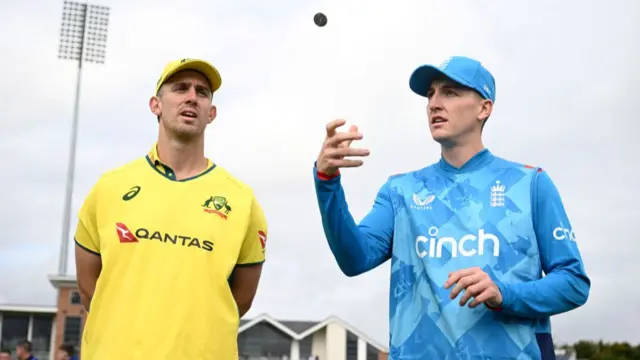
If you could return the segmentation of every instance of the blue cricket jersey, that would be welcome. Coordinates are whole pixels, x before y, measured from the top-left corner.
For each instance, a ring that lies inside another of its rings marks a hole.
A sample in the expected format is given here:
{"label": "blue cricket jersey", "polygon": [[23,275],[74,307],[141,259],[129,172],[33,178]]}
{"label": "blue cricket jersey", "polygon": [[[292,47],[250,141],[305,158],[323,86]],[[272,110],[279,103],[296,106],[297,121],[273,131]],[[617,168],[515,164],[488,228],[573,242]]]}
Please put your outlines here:
{"label": "blue cricket jersey", "polygon": [[[549,317],[578,307],[586,302],[590,286],[575,239],[574,233],[557,190],[548,175],[540,169],[508,161],[495,156],[485,149],[476,155],[461,168],[454,167],[443,160],[423,169],[390,177],[380,189],[370,212],[357,225],[349,212],[339,176],[329,179],[321,178],[314,169],[316,190],[325,236],[341,270],[348,276],[354,276],[372,269],[391,258],[390,300],[389,304],[390,360],[517,359],[542,359],[541,346],[535,338],[550,339]],[[474,309],[459,306],[460,295],[454,301],[449,298],[450,290],[443,288],[450,272],[471,267],[480,267],[492,277],[502,293],[503,302],[498,312],[479,305]]]}

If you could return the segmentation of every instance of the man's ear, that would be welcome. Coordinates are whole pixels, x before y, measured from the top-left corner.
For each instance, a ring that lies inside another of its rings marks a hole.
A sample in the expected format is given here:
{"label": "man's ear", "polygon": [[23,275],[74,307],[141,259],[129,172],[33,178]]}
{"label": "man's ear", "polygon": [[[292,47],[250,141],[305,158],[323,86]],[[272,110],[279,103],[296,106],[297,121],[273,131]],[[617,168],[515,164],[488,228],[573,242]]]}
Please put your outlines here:
{"label": "man's ear", "polygon": [[483,100],[482,106],[478,115],[478,120],[482,121],[483,122],[487,119],[488,119],[492,112],[493,108],[493,104],[491,100],[490,100],[484,99],[486,100]]}
{"label": "man's ear", "polygon": [[209,120],[208,122],[209,124],[214,121],[217,115],[217,109],[215,105],[211,105],[208,118]]}
{"label": "man's ear", "polygon": [[161,113],[162,107],[162,105],[158,96],[152,96],[149,101],[149,107],[152,113],[157,116],[159,117]]}

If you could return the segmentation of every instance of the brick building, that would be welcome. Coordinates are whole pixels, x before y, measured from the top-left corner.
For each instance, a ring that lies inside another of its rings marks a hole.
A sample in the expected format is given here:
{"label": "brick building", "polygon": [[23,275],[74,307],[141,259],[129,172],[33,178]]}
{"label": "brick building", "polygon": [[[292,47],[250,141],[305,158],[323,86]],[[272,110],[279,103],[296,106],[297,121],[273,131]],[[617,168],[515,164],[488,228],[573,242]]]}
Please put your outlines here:
{"label": "brick building", "polygon": [[[314,357],[318,360],[387,360],[389,350],[356,328],[336,317],[330,317],[322,321],[281,321],[264,314],[252,319],[241,319],[238,340],[240,360],[269,359],[307,360]],[[53,359],[54,351],[61,343],[70,343],[79,346],[86,313],[81,304],[75,276],[52,276],[48,279],[58,291],[57,306],[0,305],[0,348],[15,349],[17,342],[26,338],[33,342],[36,357],[42,360]]]}

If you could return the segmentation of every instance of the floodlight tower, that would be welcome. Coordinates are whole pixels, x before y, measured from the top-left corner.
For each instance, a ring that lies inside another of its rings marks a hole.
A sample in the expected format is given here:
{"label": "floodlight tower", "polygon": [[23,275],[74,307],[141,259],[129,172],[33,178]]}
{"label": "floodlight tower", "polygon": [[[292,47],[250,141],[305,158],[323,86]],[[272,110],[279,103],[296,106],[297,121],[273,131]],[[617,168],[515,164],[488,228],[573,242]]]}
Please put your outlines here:
{"label": "floodlight tower", "polygon": [[60,249],[58,275],[62,276],[66,275],[71,212],[71,205],[74,180],[79,104],[83,62],[103,64],[105,60],[109,11],[108,7],[92,5],[87,3],[64,1],[58,57],[61,59],[77,61],[78,65],[77,72],[77,79],[70,145],[66,184],[66,188]]}

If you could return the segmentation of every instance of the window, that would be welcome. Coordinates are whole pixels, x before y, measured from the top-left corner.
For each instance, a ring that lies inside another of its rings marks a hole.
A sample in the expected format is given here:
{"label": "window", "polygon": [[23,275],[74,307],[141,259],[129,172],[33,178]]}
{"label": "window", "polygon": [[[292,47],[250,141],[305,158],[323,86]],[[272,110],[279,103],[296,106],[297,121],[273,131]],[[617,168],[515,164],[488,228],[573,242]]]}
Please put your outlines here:
{"label": "window", "polygon": [[313,335],[310,335],[305,338],[301,340],[300,340],[299,344],[300,354],[300,359],[303,360],[307,360],[312,355],[312,351]]}
{"label": "window", "polygon": [[70,294],[70,304],[75,305],[79,305],[81,304],[81,300],[80,293],[77,291],[71,291]]}
{"label": "window", "polygon": [[380,351],[376,348],[369,344],[367,344],[367,360],[376,360],[380,357],[379,356]]}
{"label": "window", "polygon": [[288,335],[266,322],[261,322],[246,330],[238,335],[238,343],[240,358],[260,358],[260,356],[273,357],[277,357],[290,356],[292,339]]}
{"label": "window", "polygon": [[24,313],[4,313],[2,316],[2,332],[0,340],[0,347],[10,349],[14,349],[19,342],[27,339],[29,323],[29,315]]}
{"label": "window", "polygon": [[40,351],[49,351],[51,338],[53,319],[53,315],[45,314],[34,314],[33,317],[32,340],[33,345],[35,350]]}
{"label": "window", "polygon": [[51,349],[51,340],[53,320],[53,314],[33,314],[32,336],[33,354],[37,359],[48,359]]}
{"label": "window", "polygon": [[82,317],[78,316],[67,316],[65,318],[64,325],[63,342],[71,344],[78,346],[81,342],[82,328]]}
{"label": "window", "polygon": [[348,331],[347,330],[346,351],[346,360],[357,360],[358,356],[358,337],[350,332]]}

